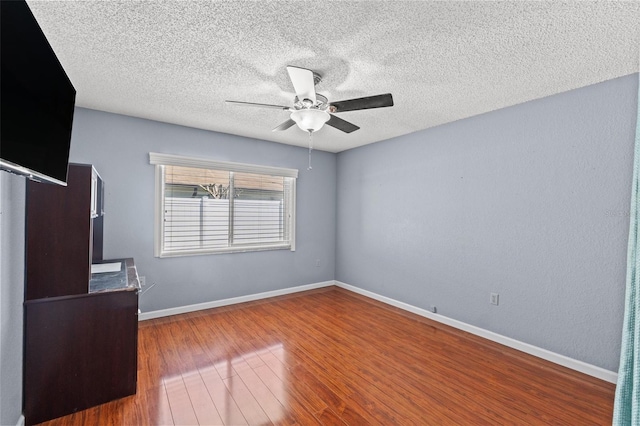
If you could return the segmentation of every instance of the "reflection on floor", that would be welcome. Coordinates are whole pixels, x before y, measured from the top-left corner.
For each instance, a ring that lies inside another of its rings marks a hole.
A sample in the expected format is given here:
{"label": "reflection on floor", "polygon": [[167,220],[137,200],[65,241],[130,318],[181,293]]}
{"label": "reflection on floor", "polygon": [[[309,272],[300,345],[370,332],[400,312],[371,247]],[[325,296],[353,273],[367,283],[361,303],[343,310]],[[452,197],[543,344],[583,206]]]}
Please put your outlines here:
{"label": "reflection on floor", "polygon": [[[237,425],[279,423],[288,409],[287,394],[284,390],[284,385],[288,380],[283,362],[278,358],[286,356],[281,343],[255,351],[246,353],[232,359],[216,363],[212,366],[184,373],[180,375],[162,378],[164,386],[158,388],[159,395],[158,399],[162,405],[158,410],[172,413],[172,421],[177,424]],[[243,406],[242,411],[237,404]]]}

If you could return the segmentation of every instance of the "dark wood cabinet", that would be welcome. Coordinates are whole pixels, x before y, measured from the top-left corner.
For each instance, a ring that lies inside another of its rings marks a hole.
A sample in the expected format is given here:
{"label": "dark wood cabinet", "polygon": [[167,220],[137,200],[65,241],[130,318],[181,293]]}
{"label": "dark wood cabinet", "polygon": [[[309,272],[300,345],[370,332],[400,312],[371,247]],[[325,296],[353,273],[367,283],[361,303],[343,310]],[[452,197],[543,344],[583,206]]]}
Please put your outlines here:
{"label": "dark wood cabinet", "polygon": [[91,216],[92,194],[92,177],[95,172],[91,165],[69,165],[67,187],[27,181],[26,208],[26,277],[25,296],[27,300],[87,293],[93,252],[93,220]]}
{"label": "dark wood cabinet", "polygon": [[24,375],[25,395],[24,413],[28,424],[38,423],[65,415],[131,394],[136,393],[137,319],[137,293],[130,291],[116,291],[33,300],[25,302],[26,320],[25,324],[26,366]]}
{"label": "dark wood cabinet", "polygon": [[[33,182],[27,183],[26,234],[26,264],[24,338],[24,391],[23,405],[26,424],[35,424],[135,393],[137,380],[137,348],[138,280],[133,259],[102,261],[103,199],[104,188],[101,178],[91,165],[70,164],[68,175],[68,185],[64,187]],[[91,274],[92,263],[115,262],[121,264],[121,271],[113,273],[114,285],[109,280],[110,274]]]}

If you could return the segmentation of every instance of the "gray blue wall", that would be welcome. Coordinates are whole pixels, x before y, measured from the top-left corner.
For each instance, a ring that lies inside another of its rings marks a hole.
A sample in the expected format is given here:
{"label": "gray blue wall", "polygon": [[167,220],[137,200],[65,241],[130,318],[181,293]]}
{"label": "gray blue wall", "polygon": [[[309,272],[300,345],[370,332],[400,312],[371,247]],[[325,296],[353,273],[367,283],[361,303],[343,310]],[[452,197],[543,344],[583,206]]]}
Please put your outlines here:
{"label": "gray blue wall", "polygon": [[[338,194],[336,280],[423,308],[435,305],[442,315],[610,370],[617,371],[622,323],[634,135],[639,75],[635,74],[363,147],[338,154]],[[490,292],[500,293],[500,306],[489,305]]]}
{"label": "gray blue wall", "polygon": [[[147,285],[157,284],[140,298],[143,312],[212,301],[331,280],[335,273],[336,155],[318,151],[313,153],[313,170],[307,172],[308,158],[306,149],[108,113],[79,108],[75,111],[70,158],[72,162],[94,164],[105,183],[104,258],[134,257],[140,275],[146,276]],[[155,168],[149,162],[149,152],[167,153],[229,161],[300,169],[297,184],[297,227],[295,252],[284,250],[195,256],[161,259],[153,257]],[[320,259],[320,267],[316,267],[316,259]]]}
{"label": "gray blue wall", "polygon": [[16,425],[22,412],[22,359],[23,337],[23,313],[22,304],[24,296],[24,255],[25,233],[25,178],[5,173],[0,171],[0,425]]}

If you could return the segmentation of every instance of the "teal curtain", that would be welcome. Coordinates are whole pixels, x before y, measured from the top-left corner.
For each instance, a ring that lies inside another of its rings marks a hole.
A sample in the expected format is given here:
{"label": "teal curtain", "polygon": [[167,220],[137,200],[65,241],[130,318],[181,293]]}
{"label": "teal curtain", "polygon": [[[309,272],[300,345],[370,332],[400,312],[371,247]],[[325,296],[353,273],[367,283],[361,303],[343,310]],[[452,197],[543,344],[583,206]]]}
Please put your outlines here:
{"label": "teal curtain", "polygon": [[635,147],[630,217],[630,225],[628,246],[625,309],[620,362],[616,392],[613,419],[613,425],[627,425],[640,426],[640,231],[640,213],[638,206],[640,199],[639,189],[640,169],[640,86],[639,89],[639,104],[636,124]]}

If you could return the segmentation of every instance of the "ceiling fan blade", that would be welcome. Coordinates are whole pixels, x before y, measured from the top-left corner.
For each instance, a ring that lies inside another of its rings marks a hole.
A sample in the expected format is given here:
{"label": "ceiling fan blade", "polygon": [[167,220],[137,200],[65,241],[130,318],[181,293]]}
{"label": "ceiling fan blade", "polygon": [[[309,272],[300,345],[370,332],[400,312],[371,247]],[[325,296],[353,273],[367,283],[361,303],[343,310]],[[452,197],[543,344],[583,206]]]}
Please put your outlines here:
{"label": "ceiling fan blade", "polygon": [[350,133],[354,131],[359,129],[359,127],[347,121],[330,114],[330,119],[325,123],[328,125],[333,127],[346,133]]}
{"label": "ceiling fan blade", "polygon": [[390,107],[394,105],[392,95],[390,94],[378,95],[335,102],[331,102],[330,107],[330,112],[335,113],[348,111],[368,109],[384,107]]}
{"label": "ceiling fan blade", "polygon": [[255,103],[238,101],[234,101],[226,100],[225,103],[243,106],[260,107],[270,108],[284,110],[289,110],[290,108],[291,107],[277,105],[267,104]]}
{"label": "ceiling fan blade", "polygon": [[286,130],[296,124],[292,119],[288,119],[288,120],[282,123],[278,126],[271,130],[274,131],[281,131]]}
{"label": "ceiling fan blade", "polygon": [[297,96],[300,101],[308,99],[315,103],[316,99],[314,76],[312,71],[307,69],[291,66],[287,66],[287,70]]}

